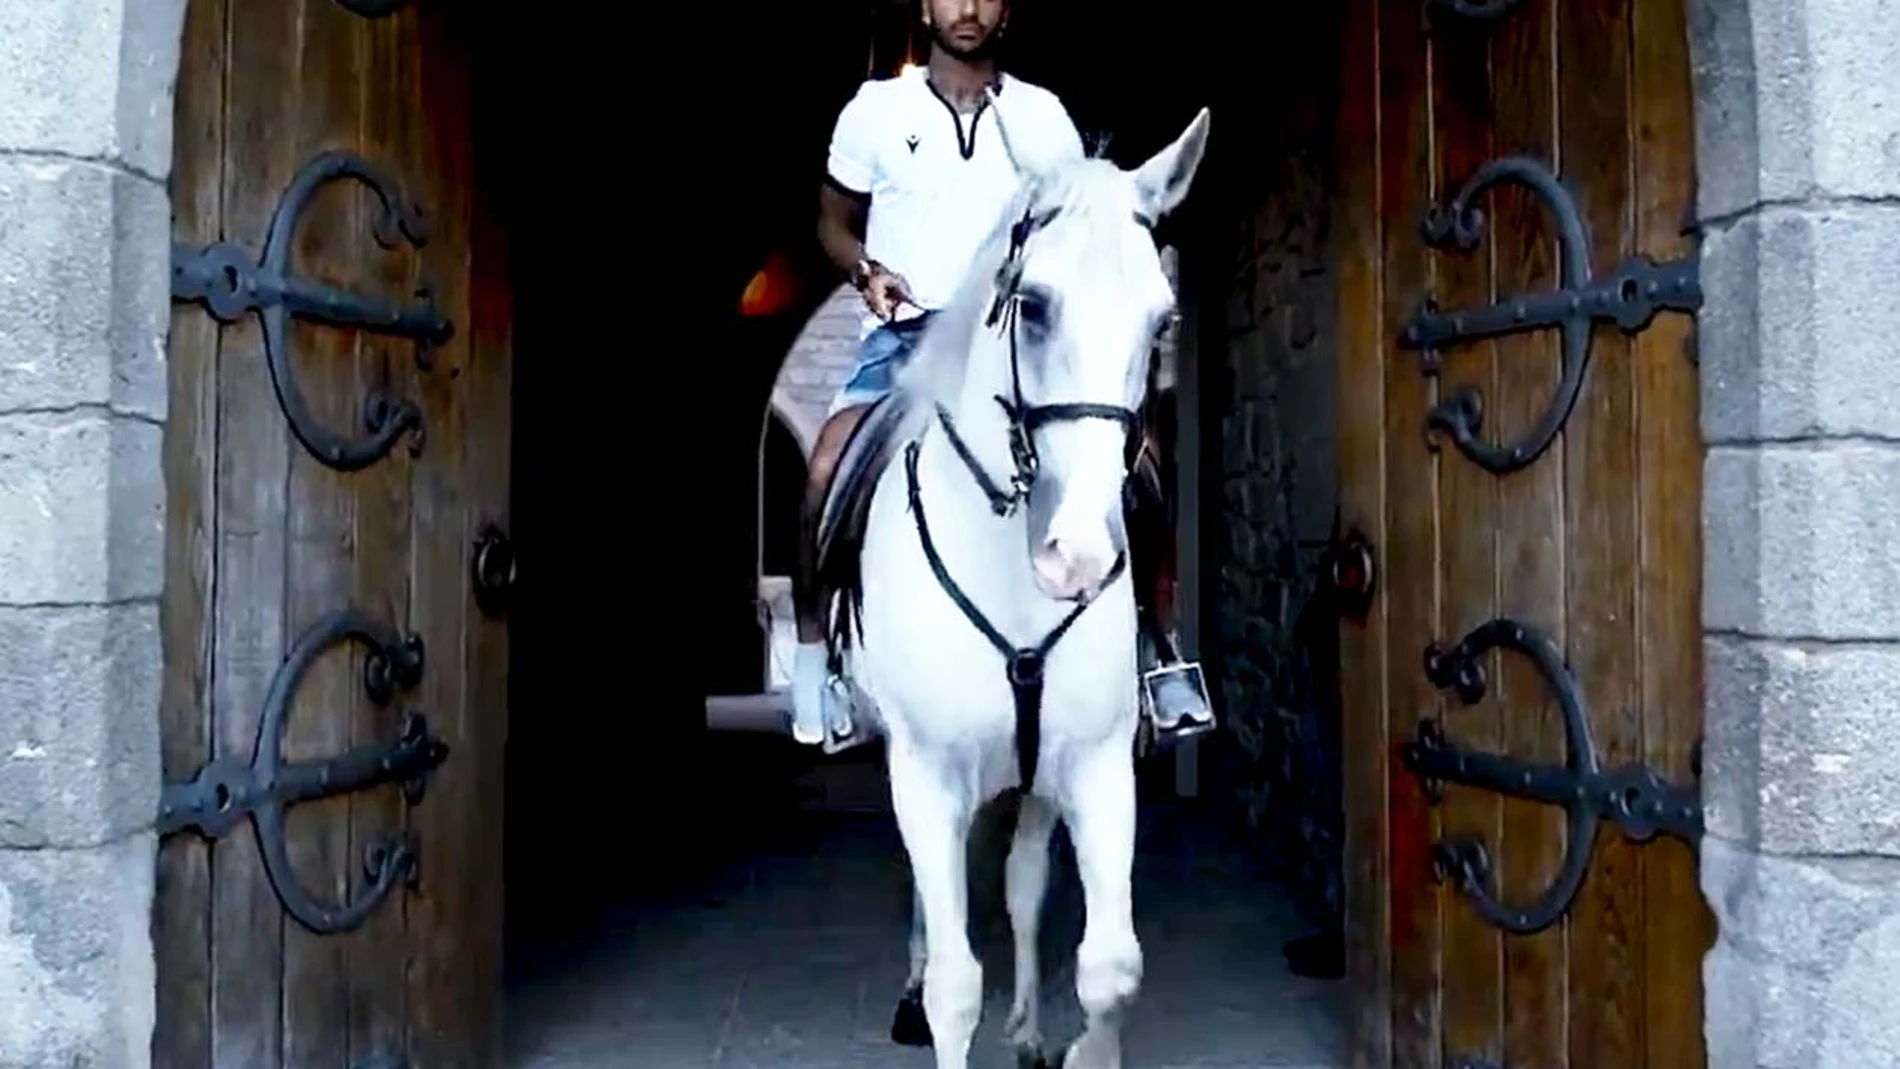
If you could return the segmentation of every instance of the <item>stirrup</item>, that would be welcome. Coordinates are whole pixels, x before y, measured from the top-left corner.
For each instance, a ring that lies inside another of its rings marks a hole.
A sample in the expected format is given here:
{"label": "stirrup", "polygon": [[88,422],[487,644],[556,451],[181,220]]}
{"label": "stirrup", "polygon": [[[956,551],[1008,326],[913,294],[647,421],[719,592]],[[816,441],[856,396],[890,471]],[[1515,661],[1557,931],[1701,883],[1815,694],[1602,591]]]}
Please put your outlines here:
{"label": "stirrup", "polygon": [[[1180,661],[1146,670],[1141,675],[1141,716],[1152,733],[1152,746],[1160,747],[1213,731],[1217,724],[1199,661]],[[1183,677],[1200,699],[1200,710],[1196,713],[1167,717],[1162,711],[1158,696],[1161,685],[1172,677]]]}
{"label": "stirrup", "polygon": [[871,732],[862,729],[851,714],[855,703],[855,687],[842,676],[833,674],[825,684],[834,699],[826,703],[828,713],[824,738],[820,744],[823,754],[834,755],[852,749],[871,741]]}

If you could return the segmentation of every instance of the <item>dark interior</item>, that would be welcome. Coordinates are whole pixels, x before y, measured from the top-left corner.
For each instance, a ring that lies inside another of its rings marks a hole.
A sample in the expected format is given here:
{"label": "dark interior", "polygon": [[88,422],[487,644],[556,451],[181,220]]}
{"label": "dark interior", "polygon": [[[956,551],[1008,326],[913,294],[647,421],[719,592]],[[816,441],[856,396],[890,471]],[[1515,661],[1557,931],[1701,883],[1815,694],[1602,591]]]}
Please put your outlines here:
{"label": "dark interior", "polygon": [[[704,731],[704,695],[759,691],[764,653],[753,604],[762,552],[768,573],[784,564],[776,537],[791,507],[777,487],[799,462],[789,430],[762,415],[782,358],[809,315],[839,281],[813,239],[817,190],[832,119],[872,64],[888,73],[913,49],[914,2],[720,5],[720,26],[687,30],[645,22],[608,34],[493,11],[483,37],[485,80],[483,151],[504,156],[516,293],[513,533],[523,576],[510,614],[511,654],[506,843],[509,961],[518,970],[586,941],[624,902],[693,889],[745,845],[731,834],[734,810],[774,804],[782,784],[812,761],[756,738],[726,739]],[[1323,5],[1223,5],[1191,0],[1125,15],[1083,0],[1018,0],[1009,31],[1009,68],[1060,93],[1086,138],[1107,137],[1106,156],[1131,166],[1175,138],[1200,106],[1213,107],[1213,138],[1192,197],[1158,237],[1181,248],[1186,324],[1205,350],[1226,346],[1235,218],[1250,214],[1280,158],[1323,144],[1332,96],[1335,18]],[[1219,600],[1217,574],[1230,538],[1218,440],[1231,403],[1228,377],[1215,362],[1203,367],[1200,423],[1216,442],[1201,483],[1208,584],[1201,609],[1208,646],[1232,631],[1217,617],[1250,609]],[[1305,763],[1310,796],[1285,802],[1318,824],[1337,826],[1336,749],[1322,738],[1278,759]],[[790,308],[771,317],[740,316],[739,294],[772,254],[785,256],[798,285]],[[1289,884],[1337,883],[1338,858],[1309,848],[1326,837],[1307,834],[1272,865]],[[1333,619],[1303,620],[1313,702],[1337,701],[1328,659]],[[1220,737],[1205,747],[1203,793],[1212,800],[1246,757]],[[581,126],[586,149],[625,155],[617,166],[554,148],[556,126]],[[1230,690],[1221,649],[1203,648],[1217,707]],[[669,74],[683,49],[701,58],[691,90]],[[739,769],[755,769],[756,795],[731,793]],[[1323,902],[1303,908],[1317,931],[1332,923]],[[1260,41],[1283,41],[1282,62],[1263,62]],[[1275,109],[1296,101],[1293,120]]]}

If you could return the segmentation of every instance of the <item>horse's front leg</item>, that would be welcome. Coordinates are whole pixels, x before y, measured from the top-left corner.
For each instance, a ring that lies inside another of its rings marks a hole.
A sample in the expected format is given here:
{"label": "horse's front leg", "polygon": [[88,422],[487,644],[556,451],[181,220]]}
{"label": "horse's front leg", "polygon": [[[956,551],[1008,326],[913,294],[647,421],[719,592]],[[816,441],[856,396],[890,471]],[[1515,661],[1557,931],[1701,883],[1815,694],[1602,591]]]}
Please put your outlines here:
{"label": "horse's front leg", "polygon": [[892,1041],[900,1045],[927,1048],[932,1042],[923,1004],[923,988],[927,949],[922,904],[913,878],[912,885],[908,953],[908,971],[903,994],[895,1011],[891,1031]]}
{"label": "horse's front leg", "polygon": [[1078,947],[1076,991],[1086,1017],[1085,1031],[1071,1046],[1061,1064],[1067,1069],[1118,1069],[1121,1065],[1121,1027],[1127,1010],[1138,994],[1143,974],[1143,954],[1132,920],[1132,873],[1136,809],[1133,764],[1129,744],[1120,736],[1117,743],[1103,746],[1076,763],[1062,793],[1062,813],[1074,844],[1085,905],[1084,933]]}
{"label": "horse's front leg", "polygon": [[976,803],[961,795],[939,768],[915,754],[907,741],[892,740],[888,757],[893,807],[909,859],[917,902],[920,906],[925,945],[922,1002],[939,1069],[967,1069],[969,1051],[981,1010],[982,968],[969,943],[967,927],[967,839]]}
{"label": "horse's front leg", "polygon": [[1048,883],[1050,860],[1049,846],[1058,815],[1052,802],[1027,793],[1022,797],[1005,871],[1005,891],[1014,944],[1015,975],[1012,1008],[1005,1028],[1020,1067],[1030,1069],[1042,1065],[1042,1037],[1040,1028],[1039,923]]}

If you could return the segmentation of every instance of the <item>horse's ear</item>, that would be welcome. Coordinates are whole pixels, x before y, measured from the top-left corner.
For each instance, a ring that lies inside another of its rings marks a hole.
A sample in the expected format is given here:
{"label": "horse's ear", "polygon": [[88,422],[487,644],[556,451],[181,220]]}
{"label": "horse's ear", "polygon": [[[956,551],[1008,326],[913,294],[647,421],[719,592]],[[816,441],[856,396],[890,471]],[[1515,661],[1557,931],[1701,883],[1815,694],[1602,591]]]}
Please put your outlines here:
{"label": "horse's ear", "polygon": [[1204,106],[1179,137],[1135,170],[1134,179],[1145,215],[1157,221],[1177,207],[1186,197],[1205,152],[1210,122],[1210,111]]}
{"label": "horse's ear", "polygon": [[1050,168],[1048,164],[1036,157],[1026,158],[1018,155],[1011,140],[1002,108],[996,103],[997,99],[987,88],[995,125],[1005,153],[1013,168],[1024,183],[1032,185],[1041,182]]}

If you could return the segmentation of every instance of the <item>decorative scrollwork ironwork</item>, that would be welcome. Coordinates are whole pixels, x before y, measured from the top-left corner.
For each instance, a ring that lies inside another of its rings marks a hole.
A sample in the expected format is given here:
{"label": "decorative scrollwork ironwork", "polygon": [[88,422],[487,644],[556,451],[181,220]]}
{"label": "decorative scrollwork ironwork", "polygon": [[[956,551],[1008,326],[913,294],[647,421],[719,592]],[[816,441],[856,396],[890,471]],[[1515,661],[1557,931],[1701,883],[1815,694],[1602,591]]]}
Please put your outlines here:
{"label": "decorative scrollwork ironwork", "polygon": [[172,253],[172,295],[175,300],[202,303],[219,322],[230,323],[253,311],[259,314],[264,336],[264,348],[278,400],[297,439],[320,463],[339,471],[357,471],[386,456],[400,437],[410,435],[412,453],[419,453],[424,441],[421,409],[411,401],[393,401],[376,393],[366,400],[364,415],[368,437],[350,440],[326,428],[315,418],[296,380],[290,352],[289,316],[409,338],[417,342],[417,366],[428,369],[432,351],[453,337],[453,327],[438,312],[425,285],[417,290],[417,303],[401,308],[291,275],[289,261],[298,223],[309,202],[324,183],[353,178],[374,193],[381,208],[372,231],[381,246],[393,249],[400,235],[418,249],[428,241],[428,225],[420,207],[405,201],[396,184],[363,159],[343,151],[325,151],[309,161],[291,181],[272,216],[261,260],[253,263],[243,249],[227,241],[198,246],[174,242]]}
{"label": "decorative scrollwork ironwork", "polygon": [[283,739],[294,696],[311,665],[330,647],[352,640],[368,647],[362,677],[366,693],[379,706],[387,705],[398,690],[410,690],[421,678],[424,650],[419,635],[399,636],[394,629],[349,609],[321,617],[297,642],[270,683],[250,760],[228,755],[208,763],[192,780],[163,788],[156,829],[160,837],[195,828],[208,839],[220,839],[248,817],[253,826],[268,880],[285,911],[314,934],[334,934],[356,929],[389,895],[399,883],[415,879],[418,851],[413,835],[400,833],[369,845],[364,858],[366,889],[356,901],[334,907],[318,903],[300,884],[290,863],[285,832],[285,810],[301,802],[361,791],[385,784],[400,784],[407,804],[415,805],[423,798],[429,774],[448,757],[449,747],[429,732],[425,716],[412,712],[406,717],[402,734],[392,746],[363,747],[317,762],[286,762],[283,753]]}
{"label": "decorative scrollwork ironwork", "polygon": [[1502,476],[1531,465],[1549,448],[1574,408],[1589,362],[1593,324],[1611,322],[1629,334],[1643,329],[1661,309],[1695,313],[1703,304],[1696,257],[1659,264],[1644,255],[1624,260],[1603,277],[1592,278],[1584,220],[1574,198],[1551,168],[1530,157],[1508,157],[1490,161],[1473,174],[1447,206],[1431,208],[1423,225],[1425,242],[1434,248],[1474,249],[1483,233],[1484,217],[1475,200],[1494,186],[1511,181],[1531,190],[1555,218],[1559,241],[1559,290],[1522,296],[1481,307],[1443,313],[1429,296],[1399,336],[1401,346],[1420,351],[1424,373],[1436,377],[1442,368],[1441,350],[1445,345],[1559,326],[1562,348],[1560,380],[1551,403],[1523,439],[1503,446],[1482,440],[1483,400],[1475,387],[1460,386],[1428,413],[1428,443],[1436,450],[1439,434],[1449,434],[1459,450],[1486,470]]}
{"label": "decorative scrollwork ironwork", "polygon": [[340,5],[353,13],[365,18],[374,19],[386,17],[407,6],[410,0],[336,0]]}
{"label": "decorative scrollwork ironwork", "polygon": [[1468,23],[1488,23],[1500,20],[1522,4],[1522,0],[1425,0],[1425,11],[1429,25],[1440,25],[1441,21],[1449,17]]}
{"label": "decorative scrollwork ironwork", "polygon": [[1696,844],[1702,836],[1702,809],[1696,793],[1669,784],[1648,767],[1633,763],[1606,770],[1601,767],[1578,685],[1550,641],[1514,619],[1496,618],[1474,629],[1449,650],[1432,643],[1425,652],[1425,673],[1438,688],[1452,691],[1467,706],[1481,701],[1488,687],[1481,658],[1492,649],[1507,649],[1529,658],[1556,695],[1564,726],[1566,753],[1562,767],[1531,763],[1500,754],[1467,752],[1450,745],[1437,719],[1422,717],[1414,740],[1401,748],[1402,762],[1419,778],[1433,804],[1442,800],[1444,783],[1455,783],[1562,808],[1567,814],[1568,840],[1560,871],[1530,906],[1507,905],[1497,896],[1489,853],[1480,840],[1459,835],[1434,846],[1433,867],[1440,877],[1454,879],[1485,922],[1515,934],[1532,934],[1552,926],[1568,910],[1587,873],[1600,821],[1613,822],[1631,841],[1646,842],[1660,832]]}

